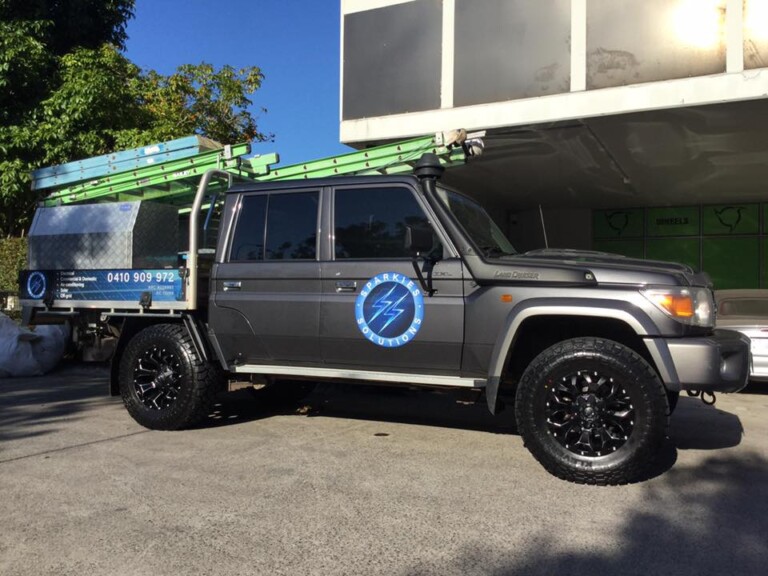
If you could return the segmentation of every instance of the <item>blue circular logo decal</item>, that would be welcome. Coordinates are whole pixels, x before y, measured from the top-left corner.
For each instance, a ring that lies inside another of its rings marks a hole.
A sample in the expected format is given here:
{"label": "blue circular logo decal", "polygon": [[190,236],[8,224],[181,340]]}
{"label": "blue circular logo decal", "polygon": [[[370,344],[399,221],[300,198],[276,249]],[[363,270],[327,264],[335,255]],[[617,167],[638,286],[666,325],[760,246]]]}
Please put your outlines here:
{"label": "blue circular logo decal", "polygon": [[422,324],[424,309],[423,297],[418,283],[400,273],[389,272],[376,275],[366,283],[356,300],[355,313],[358,328],[365,337],[376,345],[389,348],[399,347],[408,343],[416,336]]}
{"label": "blue circular logo decal", "polygon": [[44,274],[38,271],[34,271],[28,276],[27,283],[27,292],[30,297],[34,299],[38,299],[43,297],[45,293],[47,285],[46,278]]}

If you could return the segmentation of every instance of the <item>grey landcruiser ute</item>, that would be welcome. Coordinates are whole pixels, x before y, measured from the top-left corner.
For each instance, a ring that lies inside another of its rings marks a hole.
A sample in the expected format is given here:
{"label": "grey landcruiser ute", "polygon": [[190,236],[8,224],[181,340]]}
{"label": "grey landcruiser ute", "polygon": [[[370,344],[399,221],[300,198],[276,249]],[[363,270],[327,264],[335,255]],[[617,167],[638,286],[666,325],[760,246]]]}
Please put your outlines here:
{"label": "grey landcruiser ute", "polygon": [[[321,380],[483,390],[492,414],[512,403],[520,435],[535,458],[557,477],[580,483],[621,484],[644,477],[667,433],[668,419],[681,390],[736,392],[746,385],[749,368],[749,340],[735,332],[714,329],[715,311],[709,278],[680,264],[635,260],[597,252],[541,250],[518,255],[478,202],[439,183],[442,167],[434,156],[424,155],[412,175],[353,177],[233,185],[226,194],[212,251],[196,231],[202,227],[205,186],[214,173],[205,175],[191,212],[188,259],[166,279],[154,268],[100,270],[52,271],[33,266],[22,274],[22,298],[29,320],[42,322],[61,314],[119,336],[112,362],[112,394],[120,394],[131,416],[147,428],[169,430],[191,427],[209,414],[215,394],[230,381],[253,381],[275,396],[297,397]],[[135,296],[120,299],[108,290],[82,298],[91,282]]]}

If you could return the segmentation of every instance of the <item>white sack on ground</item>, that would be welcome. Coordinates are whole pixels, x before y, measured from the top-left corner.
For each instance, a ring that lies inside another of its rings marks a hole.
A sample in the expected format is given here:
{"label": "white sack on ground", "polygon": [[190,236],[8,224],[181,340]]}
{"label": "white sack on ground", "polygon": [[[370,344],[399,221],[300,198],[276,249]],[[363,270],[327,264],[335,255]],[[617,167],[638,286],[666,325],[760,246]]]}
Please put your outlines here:
{"label": "white sack on ground", "polygon": [[63,356],[69,336],[69,327],[64,325],[37,326],[34,331],[21,327],[5,315],[0,312],[0,377],[12,377],[41,375],[53,369]]}

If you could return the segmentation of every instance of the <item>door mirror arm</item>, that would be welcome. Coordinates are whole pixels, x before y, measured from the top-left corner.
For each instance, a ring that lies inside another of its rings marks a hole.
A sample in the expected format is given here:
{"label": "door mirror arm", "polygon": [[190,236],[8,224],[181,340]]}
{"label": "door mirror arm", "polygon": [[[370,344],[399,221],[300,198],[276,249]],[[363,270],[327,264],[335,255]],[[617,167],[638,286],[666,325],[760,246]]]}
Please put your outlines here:
{"label": "door mirror arm", "polygon": [[[436,261],[431,259],[414,256],[412,260],[413,267],[420,284],[424,292],[430,297],[434,295],[438,291],[433,288],[432,275],[433,268]],[[424,259],[425,269],[427,274],[425,278],[419,266],[419,260]]]}
{"label": "door mirror arm", "polygon": [[[414,228],[410,226],[406,226],[405,233],[405,249],[412,255],[412,262],[415,273],[424,292],[431,297],[438,291],[433,288],[432,276],[432,272],[437,259],[430,257],[429,253],[433,250],[434,241],[431,229],[425,228]],[[427,274],[426,280],[419,264],[420,259],[424,261],[424,268]]]}

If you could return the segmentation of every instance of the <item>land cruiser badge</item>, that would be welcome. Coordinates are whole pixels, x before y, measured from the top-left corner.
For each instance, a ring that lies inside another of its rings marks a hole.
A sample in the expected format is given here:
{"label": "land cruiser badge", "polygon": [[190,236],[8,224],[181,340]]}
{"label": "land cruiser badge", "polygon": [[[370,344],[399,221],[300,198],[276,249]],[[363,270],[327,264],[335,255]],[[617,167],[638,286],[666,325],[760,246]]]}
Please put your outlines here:
{"label": "land cruiser badge", "polygon": [[366,339],[379,346],[390,348],[398,347],[408,343],[417,335],[423,320],[424,306],[423,297],[418,283],[399,273],[387,272],[376,275],[366,282],[356,300],[355,313],[358,328]]}

